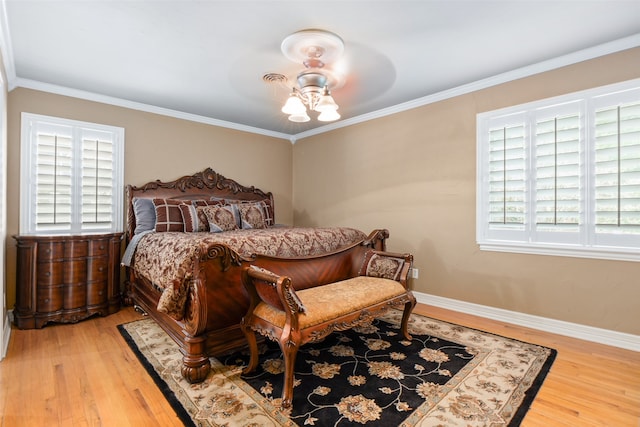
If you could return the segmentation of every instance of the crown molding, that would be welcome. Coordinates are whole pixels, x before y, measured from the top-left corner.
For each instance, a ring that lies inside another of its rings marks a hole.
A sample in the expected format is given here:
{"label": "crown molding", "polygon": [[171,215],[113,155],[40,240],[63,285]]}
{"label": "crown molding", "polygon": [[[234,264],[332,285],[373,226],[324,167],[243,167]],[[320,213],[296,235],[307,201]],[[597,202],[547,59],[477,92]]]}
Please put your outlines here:
{"label": "crown molding", "polygon": [[577,63],[591,59],[640,46],[640,33],[637,34],[558,57],[545,61],[520,68],[484,79],[433,94],[393,106],[344,120],[296,134],[291,136],[292,142],[308,137],[371,120],[380,118],[423,106],[484,89],[494,86]]}
{"label": "crown molding", "polygon": [[16,78],[16,87],[31,89],[66,96],[132,109],[186,120],[196,122],[262,135],[289,140],[291,136],[284,133],[272,131],[240,124],[184,112],[151,105],[119,98],[104,95],[41,82],[27,79]]}

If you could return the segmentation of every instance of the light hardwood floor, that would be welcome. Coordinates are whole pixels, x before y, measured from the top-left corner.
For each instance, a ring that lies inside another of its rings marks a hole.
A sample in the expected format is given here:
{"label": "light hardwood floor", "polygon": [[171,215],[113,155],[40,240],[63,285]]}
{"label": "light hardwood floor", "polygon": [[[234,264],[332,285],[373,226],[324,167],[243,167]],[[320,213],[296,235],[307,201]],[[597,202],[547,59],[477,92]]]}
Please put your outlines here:
{"label": "light hardwood floor", "polygon": [[[72,325],[51,325],[39,330],[13,330],[7,356],[0,364],[0,425],[8,427],[35,426],[118,426],[182,426],[181,422],[119,334],[116,325],[138,319],[140,315],[128,307],[106,318],[94,318]],[[577,426],[640,427],[640,353],[587,342],[419,304],[414,312],[506,336],[554,348],[559,355],[521,426]]]}

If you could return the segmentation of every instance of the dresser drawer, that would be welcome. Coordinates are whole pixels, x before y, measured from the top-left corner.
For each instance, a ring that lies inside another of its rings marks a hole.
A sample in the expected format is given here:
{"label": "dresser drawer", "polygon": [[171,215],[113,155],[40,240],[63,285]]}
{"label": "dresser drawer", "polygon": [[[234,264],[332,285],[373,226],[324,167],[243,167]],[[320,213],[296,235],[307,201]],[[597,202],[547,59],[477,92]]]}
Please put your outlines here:
{"label": "dresser drawer", "polygon": [[36,312],[44,313],[53,312],[63,309],[63,285],[58,285],[56,286],[42,286],[38,287],[37,292]]}
{"label": "dresser drawer", "polygon": [[63,262],[63,283],[68,284],[84,283],[87,279],[87,262],[85,258],[79,259],[74,259]]}
{"label": "dresser drawer", "polygon": [[89,242],[89,246],[87,254],[91,257],[98,256],[104,256],[108,255],[109,249],[109,240],[104,239],[102,240],[94,240]]}
{"label": "dresser drawer", "polygon": [[64,300],[63,305],[64,309],[72,309],[81,308],[86,306],[87,285],[84,283],[77,284],[68,284],[64,286],[63,295]]}
{"label": "dresser drawer", "polygon": [[97,282],[98,283],[89,283],[87,286],[87,305],[90,306],[100,305],[107,302],[108,293],[105,284]]}
{"label": "dresser drawer", "polygon": [[43,262],[48,262],[54,260],[62,259],[64,255],[64,242],[38,242],[37,257],[38,261]]}
{"label": "dresser drawer", "polygon": [[108,258],[104,257],[96,257],[94,258],[89,258],[87,263],[88,265],[88,274],[87,281],[90,282],[99,281],[103,281],[107,279],[108,275]]}
{"label": "dresser drawer", "polygon": [[63,283],[63,264],[59,262],[55,263],[45,263],[37,262],[37,282],[38,286],[44,286],[59,285]]}
{"label": "dresser drawer", "polygon": [[82,258],[87,256],[89,241],[87,240],[71,240],[64,243],[64,258],[69,259]]}

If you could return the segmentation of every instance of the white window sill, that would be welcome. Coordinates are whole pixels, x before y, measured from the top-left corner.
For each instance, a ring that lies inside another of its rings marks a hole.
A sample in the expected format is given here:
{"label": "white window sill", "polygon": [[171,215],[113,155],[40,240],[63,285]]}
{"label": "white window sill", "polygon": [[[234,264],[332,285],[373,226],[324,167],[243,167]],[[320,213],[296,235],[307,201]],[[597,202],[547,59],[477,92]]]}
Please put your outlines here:
{"label": "white window sill", "polygon": [[527,244],[508,242],[478,242],[481,251],[488,251],[514,253],[556,256],[611,260],[640,262],[640,248],[627,248],[629,249],[594,247],[586,248],[569,245],[565,246],[556,246],[536,244]]}

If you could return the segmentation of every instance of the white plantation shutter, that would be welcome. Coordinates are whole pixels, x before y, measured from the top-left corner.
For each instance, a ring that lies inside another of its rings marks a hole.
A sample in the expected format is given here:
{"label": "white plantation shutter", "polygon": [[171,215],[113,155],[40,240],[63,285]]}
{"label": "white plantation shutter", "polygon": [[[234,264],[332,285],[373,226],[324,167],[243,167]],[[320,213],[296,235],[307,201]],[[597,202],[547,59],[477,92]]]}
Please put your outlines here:
{"label": "white plantation shutter", "polygon": [[527,147],[528,143],[528,130],[526,122],[526,115],[516,113],[503,116],[497,116],[483,122],[482,130],[478,132],[487,138],[481,150],[481,154],[484,172],[481,180],[484,190],[483,194],[482,215],[486,220],[483,231],[486,235],[498,240],[518,240],[524,238],[523,234],[526,230],[527,215],[529,202],[527,189],[528,171]]}
{"label": "white plantation shutter", "polygon": [[122,160],[124,131],[119,128],[23,113],[22,171],[21,194],[21,234],[52,233],[95,233],[120,231],[122,227],[122,198],[123,176]]}
{"label": "white plantation shutter", "polygon": [[478,161],[477,238],[480,249],[631,260],[640,261],[640,79],[615,85],[478,115]]}
{"label": "white plantation shutter", "polygon": [[640,236],[640,89],[597,99],[594,117],[594,141],[595,149],[594,162],[595,166],[594,181],[594,206],[595,240],[604,244],[632,245]]}
{"label": "white plantation shutter", "polygon": [[35,164],[35,221],[36,229],[47,229],[70,230],[72,219],[72,172],[73,164],[72,129],[66,126],[47,125],[42,127],[38,132],[37,137]]}
{"label": "white plantation shutter", "polygon": [[525,128],[523,124],[494,128],[489,131],[489,221],[492,225],[521,227],[525,222],[526,191],[525,178],[526,165],[525,148]]}
{"label": "white plantation shutter", "polygon": [[535,155],[536,209],[536,223],[539,229],[546,229],[565,228],[574,229],[580,223],[580,180],[581,172],[579,134],[580,117],[576,115],[537,122]]}
{"label": "white plantation shutter", "polygon": [[82,145],[82,222],[84,228],[98,228],[110,225],[113,217],[113,203],[115,179],[114,174],[114,145],[110,134],[106,132],[98,133],[94,131],[83,130]]}
{"label": "white plantation shutter", "polygon": [[583,166],[582,161],[583,119],[580,103],[570,103],[541,110],[535,114],[535,133],[531,150],[534,164],[532,181],[534,197],[535,217],[532,223],[535,224],[533,239],[540,242],[580,243],[580,227],[583,222]]}

